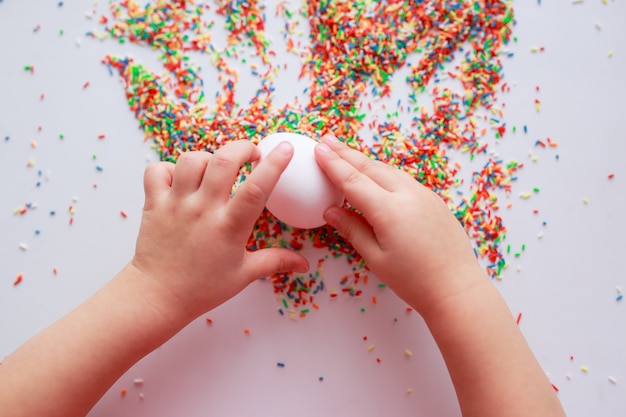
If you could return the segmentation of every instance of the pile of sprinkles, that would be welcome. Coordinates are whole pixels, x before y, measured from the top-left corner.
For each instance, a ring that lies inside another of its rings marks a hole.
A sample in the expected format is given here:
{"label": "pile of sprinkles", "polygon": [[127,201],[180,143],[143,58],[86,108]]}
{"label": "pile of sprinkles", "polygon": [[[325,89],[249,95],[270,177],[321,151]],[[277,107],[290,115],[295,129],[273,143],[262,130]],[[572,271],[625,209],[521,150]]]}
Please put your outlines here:
{"label": "pile of sprinkles", "polygon": [[[277,131],[294,131],[318,138],[328,132],[369,156],[404,170],[443,198],[473,241],[477,257],[484,260],[488,274],[498,278],[507,264],[502,243],[507,230],[499,213],[498,195],[511,192],[511,183],[522,164],[497,158],[491,151],[490,142],[506,135],[503,107],[498,105],[497,93],[506,90],[501,59],[512,55],[504,50],[511,37],[514,15],[510,3],[494,0],[375,1],[371,0],[310,0],[299,6],[280,0],[273,11],[257,0],[217,0],[212,6],[184,0],[169,1],[159,0],[143,5],[131,0],[110,3],[110,15],[98,19],[104,29],[87,34],[92,37],[142,45],[156,51],[166,71],[158,74],[130,57],[106,56],[102,61],[112,75],[120,74],[128,103],[145,135],[163,160],[175,162],[183,151],[214,151],[230,141],[244,139],[257,143],[262,137]],[[278,274],[270,278],[281,304],[280,313],[301,317],[317,307],[315,296],[325,289],[322,265],[330,257],[345,257],[353,272],[340,281],[341,291],[331,290],[330,295],[360,296],[359,285],[367,282],[367,267],[356,251],[329,226],[310,230],[291,229],[265,211],[256,225],[248,243],[249,250],[277,245],[299,250],[308,245],[330,251],[310,274]],[[308,102],[293,101],[281,106],[274,105],[274,92],[281,73],[294,70],[307,85],[303,92]],[[259,84],[249,103],[238,103],[235,98],[243,66]],[[207,97],[201,67],[192,59],[199,56],[217,72],[217,80],[207,87],[217,91]],[[225,19],[226,45],[215,42],[215,22],[206,20],[211,7]],[[271,41],[266,31],[268,12],[284,23],[281,44]],[[461,154],[481,167],[468,173],[454,156]],[[299,68],[289,67],[278,58],[293,53],[302,60]],[[387,104],[397,93],[393,88],[401,88],[404,94],[395,107]],[[407,70],[404,87],[393,75]],[[410,125],[400,123],[399,112],[410,116]],[[304,19],[309,39],[298,35]],[[374,138],[368,142],[363,137],[365,131]],[[243,169],[241,179],[249,172]]]}

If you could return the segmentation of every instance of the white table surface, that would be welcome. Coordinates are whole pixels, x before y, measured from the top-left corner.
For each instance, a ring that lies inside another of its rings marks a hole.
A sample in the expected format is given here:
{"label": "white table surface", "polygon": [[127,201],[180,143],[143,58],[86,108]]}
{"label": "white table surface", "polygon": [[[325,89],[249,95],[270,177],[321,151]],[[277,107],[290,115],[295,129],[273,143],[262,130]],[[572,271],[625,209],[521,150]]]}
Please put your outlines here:
{"label": "white table surface", "polygon": [[[617,301],[619,287],[626,291],[624,264],[626,221],[626,180],[624,115],[626,91],[626,4],[618,0],[552,1],[513,2],[517,23],[513,34],[519,41],[508,46],[515,56],[502,62],[511,91],[498,97],[506,103],[505,121],[519,132],[507,135],[493,148],[506,159],[516,158],[525,164],[509,198],[514,207],[501,213],[508,228],[507,241],[514,248],[527,247],[520,257],[508,256],[510,266],[495,284],[516,316],[522,312],[520,327],[554,385],[569,416],[626,416],[626,300]],[[122,86],[99,61],[108,53],[131,54],[149,65],[157,61],[147,48],[84,37],[97,23],[84,15],[95,7],[105,12],[107,3],[39,1],[0,1],[0,324],[0,359],[87,298],[116,273],[131,257],[141,215],[143,168],[156,159],[125,102]],[[371,282],[363,287],[364,297],[333,300],[318,296],[321,309],[295,321],[277,314],[278,303],[268,282],[257,282],[224,305],[202,317],[128,371],[91,412],[90,416],[373,416],[458,416],[455,394],[440,355],[423,321],[390,291]],[[348,268],[341,258],[325,267],[327,287],[335,285]],[[534,141],[548,137],[560,144],[556,149],[535,148]],[[15,216],[14,210],[30,202],[38,207]],[[527,200],[518,196],[536,187],[542,190]],[[308,251],[311,261],[324,255],[324,251]],[[70,226],[69,206],[75,207],[74,223]],[[20,272],[24,278],[18,286],[12,283]],[[541,112],[535,111],[535,98],[541,99]],[[35,74],[23,70],[26,65],[35,65]],[[293,93],[286,82],[281,94]],[[525,135],[518,130],[525,124],[529,134]],[[542,45],[544,52],[531,52]]]}

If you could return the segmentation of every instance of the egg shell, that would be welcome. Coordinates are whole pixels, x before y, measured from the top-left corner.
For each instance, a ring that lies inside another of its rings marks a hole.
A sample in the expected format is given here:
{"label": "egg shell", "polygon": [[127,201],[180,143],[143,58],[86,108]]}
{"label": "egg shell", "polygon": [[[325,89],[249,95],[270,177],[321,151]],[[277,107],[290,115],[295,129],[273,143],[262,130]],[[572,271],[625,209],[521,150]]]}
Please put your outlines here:
{"label": "egg shell", "polygon": [[323,217],[324,212],[331,206],[340,206],[343,202],[343,194],[330,180],[318,165],[314,155],[314,148],[318,142],[306,136],[293,133],[282,132],[270,135],[261,140],[258,146],[262,154],[259,162],[263,160],[278,144],[285,141],[291,143],[294,149],[293,156],[267,200],[266,207],[276,218],[292,227],[307,229],[319,227],[326,223]]}

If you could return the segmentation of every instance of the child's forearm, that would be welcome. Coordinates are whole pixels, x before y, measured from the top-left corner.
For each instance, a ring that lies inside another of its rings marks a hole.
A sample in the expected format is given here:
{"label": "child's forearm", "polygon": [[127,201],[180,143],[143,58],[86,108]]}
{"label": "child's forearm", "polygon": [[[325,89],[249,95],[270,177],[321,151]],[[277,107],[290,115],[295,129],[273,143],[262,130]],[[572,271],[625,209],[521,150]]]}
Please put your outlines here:
{"label": "child's forearm", "polygon": [[466,290],[443,301],[427,313],[425,319],[442,353],[452,378],[464,417],[508,416],[565,416],[561,406],[545,374],[531,351],[504,301],[496,289],[477,268],[469,278],[476,281]]}
{"label": "child's forearm", "polygon": [[131,266],[127,266],[117,276],[98,292],[73,311],[37,335],[5,359],[0,368],[0,415],[13,417],[26,416],[68,417],[85,415],[117,379],[137,361],[170,338],[187,323],[188,317],[177,317],[173,309],[165,309],[161,306],[173,305],[171,300],[167,300],[167,294],[144,284],[144,277]]}

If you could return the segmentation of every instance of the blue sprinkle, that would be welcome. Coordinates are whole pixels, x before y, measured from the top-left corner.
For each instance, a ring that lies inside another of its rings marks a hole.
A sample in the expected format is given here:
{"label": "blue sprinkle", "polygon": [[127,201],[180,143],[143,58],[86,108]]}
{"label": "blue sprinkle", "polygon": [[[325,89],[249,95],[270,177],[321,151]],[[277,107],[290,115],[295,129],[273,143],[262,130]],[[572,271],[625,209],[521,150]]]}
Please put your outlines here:
{"label": "blue sprinkle", "polygon": [[53,216],[57,213],[53,210],[51,212],[50,210],[50,215]]}
{"label": "blue sprinkle", "polygon": [[616,301],[621,301],[623,297],[623,294],[619,294],[616,298]]}
{"label": "blue sprinkle", "polygon": [[277,366],[280,367],[285,367],[285,364],[281,362],[277,362]]}
{"label": "blue sprinkle", "polygon": [[103,171],[103,167],[98,165],[99,166],[96,166],[97,171]]}

